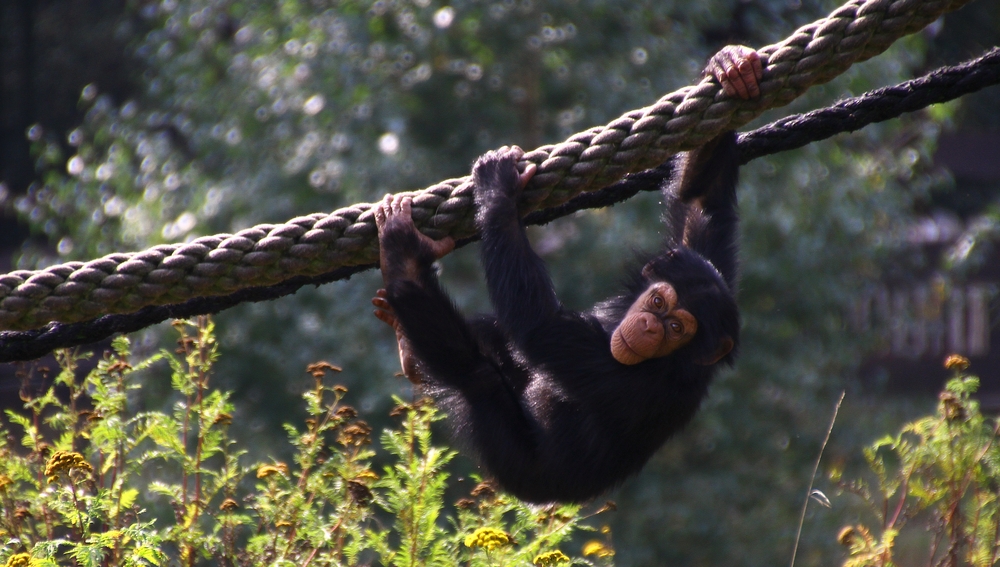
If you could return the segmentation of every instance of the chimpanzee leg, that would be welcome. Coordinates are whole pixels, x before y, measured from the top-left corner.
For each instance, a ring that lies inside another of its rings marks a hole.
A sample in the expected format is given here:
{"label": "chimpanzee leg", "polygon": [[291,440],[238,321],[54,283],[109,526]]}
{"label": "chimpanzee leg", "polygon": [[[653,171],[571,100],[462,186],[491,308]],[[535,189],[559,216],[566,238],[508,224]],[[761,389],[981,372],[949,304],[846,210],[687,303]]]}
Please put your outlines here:
{"label": "chimpanzee leg", "polygon": [[[505,337],[499,336],[499,330],[487,323],[473,328],[460,316],[440,289],[415,285],[410,281],[393,283],[385,294],[393,303],[392,311],[404,329],[404,338],[420,363],[418,373],[429,380],[429,386],[451,417],[458,437],[472,440],[472,449],[477,452],[488,469],[509,479],[528,479],[539,462],[539,441],[542,431],[527,409],[521,405],[521,394],[527,381],[527,374],[517,369],[506,350]],[[407,371],[404,361],[404,372],[412,379],[413,373]]]}
{"label": "chimpanzee leg", "polygon": [[476,219],[482,238],[482,261],[489,291],[500,324],[517,343],[547,319],[552,317],[560,308],[550,277],[543,262],[531,248],[515,202],[520,191],[534,173],[533,164],[520,176],[514,163],[524,153],[517,147],[486,153],[475,164],[473,174],[476,187],[475,197],[477,209]]}

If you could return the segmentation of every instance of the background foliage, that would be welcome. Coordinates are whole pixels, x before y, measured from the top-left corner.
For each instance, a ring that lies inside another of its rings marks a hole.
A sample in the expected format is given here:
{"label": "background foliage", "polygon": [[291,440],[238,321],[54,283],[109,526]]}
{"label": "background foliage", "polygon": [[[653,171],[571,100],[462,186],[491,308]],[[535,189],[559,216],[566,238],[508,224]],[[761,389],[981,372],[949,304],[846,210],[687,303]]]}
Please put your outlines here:
{"label": "background foliage", "polygon": [[[43,181],[8,201],[39,236],[16,260],[26,267],[188,239],[364,201],[465,173],[476,155],[512,142],[530,148],[608,120],[695,79],[710,54],[727,42],[762,46],[827,13],[839,3],[778,0],[729,1],[467,0],[281,0],[164,0],[130,2],[113,23],[134,86],[112,97],[94,83],[81,90],[82,123],[67,132],[41,125],[28,130]],[[743,355],[735,371],[721,375],[696,423],[659,453],[643,473],[612,495],[620,507],[612,522],[620,564],[780,564],[788,558],[804,490],[837,393],[850,390],[827,457],[847,468],[861,464],[853,450],[930,402],[887,399],[851,377],[875,338],[848,331],[845,314],[857,293],[885,276],[904,277],[927,260],[905,240],[909,220],[949,191],[950,177],[930,162],[938,134],[953,121],[957,105],[949,105],[750,164],[742,171],[743,277],[739,298],[745,320]],[[230,431],[258,460],[290,458],[281,424],[302,413],[298,397],[312,386],[297,370],[318,359],[340,364],[362,415],[378,426],[404,385],[390,376],[398,370],[392,334],[371,316],[368,301],[380,283],[377,274],[365,274],[274,302],[240,306],[218,317],[220,359],[215,381],[238,399]],[[586,212],[531,231],[566,305],[582,309],[613,292],[629,250],[657,244],[660,209],[658,196],[644,195],[609,210]],[[842,97],[912,77],[927,67],[926,52],[945,38],[957,61],[997,36],[995,8],[979,3],[915,36],[759,121],[821,106]],[[832,509],[809,514],[798,564],[826,564],[840,553],[833,534],[859,503],[835,498]],[[489,309],[472,246],[443,260],[443,279],[463,310]],[[168,375],[152,373],[141,390],[142,404],[155,409],[171,400]],[[156,351],[162,328],[135,336],[138,350]],[[451,463],[458,476],[469,474],[472,464],[462,456]],[[976,34],[949,31],[952,19]]]}
{"label": "background foliage", "polygon": [[[450,476],[446,468],[456,452],[432,444],[430,425],[444,417],[426,400],[399,404],[391,413],[402,423],[381,433],[381,445],[389,464],[377,471],[372,468],[371,428],[345,400],[346,387],[327,384],[328,374],[340,371],[325,361],[308,366],[314,386],[303,395],[308,417],[303,426],[284,424],[294,453],[294,464],[275,461],[250,465],[243,450],[228,437],[234,407],[227,393],[208,386],[218,352],[212,323],[206,318],[173,323],[180,336],[175,354],[166,350],[142,361],[131,356],[128,340],[120,337],[92,371],[83,376],[78,365],[89,357],[66,351],[57,353],[60,367],[52,387],[25,401],[26,415],[11,410],[0,424],[0,558],[7,567],[101,566],[218,565],[333,566],[367,564],[403,567],[464,564],[479,566],[570,564],[570,557],[558,549],[584,530],[580,505],[529,506],[497,492],[489,482],[480,483],[455,506],[443,500]],[[176,400],[170,413],[137,410],[128,398],[138,376],[166,359]],[[614,554],[611,548],[594,539],[599,550],[580,551],[603,564]]]}

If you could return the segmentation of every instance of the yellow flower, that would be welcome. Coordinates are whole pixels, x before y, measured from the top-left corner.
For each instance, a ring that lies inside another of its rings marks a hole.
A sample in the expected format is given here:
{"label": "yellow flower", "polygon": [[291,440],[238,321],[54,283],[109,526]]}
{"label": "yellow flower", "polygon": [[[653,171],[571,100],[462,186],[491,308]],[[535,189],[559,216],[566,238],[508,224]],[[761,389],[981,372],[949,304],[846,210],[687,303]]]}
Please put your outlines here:
{"label": "yellow flower", "polygon": [[30,554],[26,553],[20,553],[12,556],[7,560],[5,567],[30,567],[32,562]]}
{"label": "yellow flower", "polygon": [[288,473],[288,468],[286,464],[280,462],[273,465],[264,465],[258,468],[256,475],[258,479],[265,479],[276,474],[280,474],[285,477]]}
{"label": "yellow flower", "polygon": [[534,558],[533,564],[539,567],[553,567],[560,564],[569,562],[570,558],[558,550],[541,554]]}
{"label": "yellow flower", "polygon": [[838,543],[848,548],[852,556],[858,556],[870,553],[877,553],[877,542],[868,529],[862,525],[855,526],[846,526],[839,531],[837,539]]}
{"label": "yellow flower", "polygon": [[614,550],[601,541],[595,540],[590,540],[584,546],[582,552],[584,556],[596,556],[602,558],[614,556]]}
{"label": "yellow flower", "polygon": [[854,526],[846,526],[838,532],[837,540],[839,544],[846,546],[850,546],[858,536],[858,532]]}
{"label": "yellow flower", "polygon": [[310,374],[315,378],[319,379],[324,377],[324,376],[327,371],[342,372],[341,368],[329,363],[325,361],[322,361],[307,365],[306,372]]}
{"label": "yellow flower", "polygon": [[357,474],[356,479],[360,481],[371,481],[378,480],[379,476],[374,472],[370,470],[365,470]]}
{"label": "yellow flower", "polygon": [[947,369],[961,372],[969,368],[970,362],[968,358],[957,354],[954,354],[947,357],[944,363],[944,367]]}
{"label": "yellow flower", "polygon": [[360,446],[370,443],[370,434],[372,430],[370,426],[362,420],[358,420],[345,427],[338,436],[338,442],[346,446]]}
{"label": "yellow flower", "polygon": [[510,538],[505,532],[493,528],[485,527],[477,529],[473,534],[466,537],[464,541],[465,545],[470,548],[481,547],[487,551],[491,551],[499,547],[508,545],[512,542]]}
{"label": "yellow flower", "polygon": [[73,470],[82,470],[88,473],[92,472],[93,468],[80,453],[67,451],[56,451],[49,459],[46,465],[45,474],[49,483],[57,482],[60,475],[67,474]]}

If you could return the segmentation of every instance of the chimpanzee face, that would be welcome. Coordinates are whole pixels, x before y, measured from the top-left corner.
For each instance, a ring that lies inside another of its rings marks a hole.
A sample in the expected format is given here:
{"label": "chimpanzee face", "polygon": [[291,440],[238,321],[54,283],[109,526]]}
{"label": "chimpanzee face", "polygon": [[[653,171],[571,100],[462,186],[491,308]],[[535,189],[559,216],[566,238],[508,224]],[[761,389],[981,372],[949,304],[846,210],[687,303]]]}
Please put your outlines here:
{"label": "chimpanzee face", "polygon": [[676,291],[670,283],[662,281],[651,284],[635,301],[612,334],[611,343],[611,351],[616,360],[627,365],[637,364],[649,359],[666,356],[689,343],[694,337],[698,328],[698,322],[692,314],[680,306]]}

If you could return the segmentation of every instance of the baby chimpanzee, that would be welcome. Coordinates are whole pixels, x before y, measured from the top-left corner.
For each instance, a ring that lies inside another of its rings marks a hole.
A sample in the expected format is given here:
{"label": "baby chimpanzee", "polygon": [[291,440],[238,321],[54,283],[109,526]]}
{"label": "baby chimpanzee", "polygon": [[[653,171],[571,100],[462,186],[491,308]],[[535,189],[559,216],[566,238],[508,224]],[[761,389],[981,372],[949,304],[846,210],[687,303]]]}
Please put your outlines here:
{"label": "baby chimpanzee", "polygon": [[[668,234],[664,249],[636,271],[623,294],[597,305],[590,314],[567,310],[558,300],[542,260],[532,250],[517,211],[517,196],[536,170],[532,163],[520,175],[515,164],[523,152],[517,147],[486,153],[474,166],[476,221],[482,237],[482,261],[495,314],[465,320],[441,288],[432,263],[453,249],[451,238],[435,242],[417,231],[411,218],[411,198],[388,195],[375,211],[380,240],[381,266],[385,287],[373,301],[378,317],[396,329],[403,372],[436,398],[449,415],[458,439],[476,454],[488,473],[512,494],[531,502],[582,501],[597,496],[638,471],[668,438],[688,423],[698,408],[719,363],[733,364],[739,340],[739,314],[733,297],[736,280],[738,220],[735,191],[738,167],[734,132],[727,132],[675,161],[675,176],[663,189],[670,205],[666,218]],[[713,57],[706,71],[718,78],[730,96],[757,97],[762,70],[758,54],[747,47],[729,46]]]}

